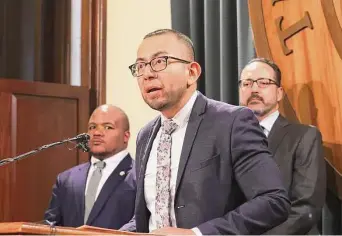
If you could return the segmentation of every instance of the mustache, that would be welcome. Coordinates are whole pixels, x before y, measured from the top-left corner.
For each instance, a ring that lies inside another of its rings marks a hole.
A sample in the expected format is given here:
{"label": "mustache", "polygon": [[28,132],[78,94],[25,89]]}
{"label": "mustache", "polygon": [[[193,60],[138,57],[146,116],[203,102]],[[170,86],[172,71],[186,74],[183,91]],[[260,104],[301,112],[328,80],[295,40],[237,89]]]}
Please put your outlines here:
{"label": "mustache", "polygon": [[264,103],[264,99],[257,94],[252,94],[247,100],[247,104],[248,104],[252,101],[250,100],[256,99],[262,102],[263,103]]}

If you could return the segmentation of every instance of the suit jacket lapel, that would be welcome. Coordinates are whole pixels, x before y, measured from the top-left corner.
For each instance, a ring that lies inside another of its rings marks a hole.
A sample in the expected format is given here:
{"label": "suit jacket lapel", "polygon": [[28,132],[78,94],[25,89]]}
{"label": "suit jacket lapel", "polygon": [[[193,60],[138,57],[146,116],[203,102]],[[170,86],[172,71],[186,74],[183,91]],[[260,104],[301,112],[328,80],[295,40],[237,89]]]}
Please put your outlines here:
{"label": "suit jacket lapel", "polygon": [[144,176],[146,171],[147,164],[148,158],[149,160],[150,153],[154,139],[155,139],[158,132],[160,128],[161,124],[161,119],[162,118],[158,117],[155,122],[149,133],[146,146],[141,149],[142,153],[142,157],[140,162],[139,173],[139,180],[142,181],[144,180]]}
{"label": "suit jacket lapel", "polygon": [[85,201],[85,192],[87,177],[90,166],[90,162],[86,163],[88,164],[82,166],[78,169],[78,173],[75,179],[74,186],[74,195],[76,204],[76,208],[79,218],[83,225],[84,221],[84,217]]}
{"label": "suit jacket lapel", "polygon": [[177,191],[185,169],[195,138],[201,122],[203,118],[202,115],[205,111],[206,106],[207,102],[207,99],[199,92],[192,110],[190,115],[189,120],[184,139],[181,155],[178,170],[176,184],[176,194],[177,196]]}
{"label": "suit jacket lapel", "polygon": [[[153,142],[158,132],[161,125],[161,119],[162,118],[158,117],[152,127],[149,133],[146,145],[145,147],[143,146],[140,152],[142,152],[142,154],[138,155],[142,157],[140,162],[139,173],[138,181],[137,186],[138,186],[137,193],[137,199],[141,199],[144,200],[144,178],[146,170],[147,164],[147,162],[149,158]],[[141,187],[141,188],[138,187],[142,186]]]}
{"label": "suit jacket lapel", "polygon": [[[162,118],[158,117],[152,126],[148,134],[146,144],[143,144],[140,150],[137,154],[137,160],[139,160],[138,165],[139,171],[137,174],[137,184],[136,207],[136,214],[143,218],[138,219],[136,228],[143,232],[148,232],[148,215],[145,201],[144,188],[144,182],[145,178],[144,178],[146,170],[147,164],[154,139],[155,139],[161,125],[161,119]],[[143,139],[145,137],[140,137]]]}
{"label": "suit jacket lapel", "polygon": [[268,139],[269,148],[272,153],[272,156],[274,156],[278,147],[288,130],[284,128],[290,124],[282,115],[279,115],[279,116],[275,122],[269,134]]}
{"label": "suit jacket lapel", "polygon": [[[91,225],[94,220],[100,212],[103,207],[107,201],[111,194],[117,187],[126,177],[127,171],[129,171],[132,167],[132,160],[130,155],[128,154],[119,164],[108,178],[106,181],[99,194],[90,213],[90,214],[86,224]],[[125,174],[123,175],[119,173],[123,171]]]}

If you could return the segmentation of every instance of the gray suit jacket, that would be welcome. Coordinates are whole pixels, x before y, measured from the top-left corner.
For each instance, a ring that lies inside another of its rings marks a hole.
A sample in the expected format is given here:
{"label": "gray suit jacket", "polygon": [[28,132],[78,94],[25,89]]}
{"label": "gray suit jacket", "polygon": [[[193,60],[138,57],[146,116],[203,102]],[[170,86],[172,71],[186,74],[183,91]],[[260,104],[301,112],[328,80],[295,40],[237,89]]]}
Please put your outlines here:
{"label": "gray suit jacket", "polygon": [[317,223],[321,216],[321,212],[325,201],[326,177],[321,133],[315,127],[298,124],[294,124],[287,121],[284,117],[280,115],[274,124],[270,132],[268,139],[271,152],[283,175],[285,185],[289,195],[292,205],[289,217],[284,223],[266,233],[271,234],[306,234],[310,232],[318,234]]}
{"label": "gray suit jacket", "polygon": [[[258,122],[251,110],[208,99],[199,93],[191,113],[186,132],[180,160],[176,183],[175,206],[174,204],[177,227],[182,228],[189,228],[198,227],[202,234],[260,234],[278,225],[287,219],[290,203],[285,189],[282,183],[280,171],[272,158],[267,146],[267,141],[259,126]],[[136,156],[137,176],[137,191],[135,211],[135,219],[120,229],[141,232],[148,232],[150,213],[146,206],[144,191],[144,178],[146,167],[153,141],[160,127],[160,117],[158,117],[143,128],[138,135]]]}

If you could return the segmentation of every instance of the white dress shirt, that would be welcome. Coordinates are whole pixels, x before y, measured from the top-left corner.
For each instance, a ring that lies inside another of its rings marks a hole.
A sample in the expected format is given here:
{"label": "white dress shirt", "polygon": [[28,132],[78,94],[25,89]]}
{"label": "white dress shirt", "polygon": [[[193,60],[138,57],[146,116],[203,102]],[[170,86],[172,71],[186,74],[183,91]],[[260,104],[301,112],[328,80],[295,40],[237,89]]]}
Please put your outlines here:
{"label": "white dress shirt", "polygon": [[[105,168],[102,171],[102,176],[98,186],[95,198],[95,202],[101,190],[105,183],[108,178],[119,164],[128,154],[128,152],[126,149],[108,158],[104,159],[104,161],[106,164]],[[91,166],[88,173],[87,179],[85,193],[83,194],[86,194],[89,182],[90,179],[95,169],[94,163],[99,161],[100,160],[92,156],[91,159]]]}
{"label": "white dress shirt", "polygon": [[[181,153],[185,135],[186,130],[191,112],[194,104],[197,97],[197,91],[194,93],[186,104],[172,119],[179,127],[171,134],[172,139],[171,156],[171,176],[170,180],[171,198],[171,218],[172,226],[176,227],[177,225],[175,217],[174,205],[175,195],[175,191],[177,175]],[[151,214],[149,221],[149,228],[150,232],[156,229],[155,210],[156,186],[157,155],[157,148],[159,143],[161,132],[160,128],[153,142],[152,147],[148,161],[146,169],[144,185],[144,191],[145,199],[147,207]],[[168,118],[161,115],[161,123]]]}
{"label": "white dress shirt", "polygon": [[277,110],[265,118],[261,121],[260,122],[260,127],[261,125],[264,129],[264,134],[265,134],[267,138],[273,126],[279,115],[279,111]]}

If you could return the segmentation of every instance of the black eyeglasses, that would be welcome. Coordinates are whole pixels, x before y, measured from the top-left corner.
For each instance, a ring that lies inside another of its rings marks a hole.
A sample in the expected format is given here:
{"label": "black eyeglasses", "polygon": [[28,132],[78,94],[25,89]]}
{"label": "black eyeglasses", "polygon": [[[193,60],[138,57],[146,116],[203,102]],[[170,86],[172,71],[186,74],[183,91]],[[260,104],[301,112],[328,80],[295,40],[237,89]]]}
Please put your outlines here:
{"label": "black eyeglasses", "polygon": [[257,79],[254,80],[252,79],[247,79],[239,80],[239,87],[242,88],[252,88],[254,83],[255,82],[256,82],[259,88],[265,88],[272,84],[274,84],[279,87],[278,83],[271,79],[264,78],[261,78]]}
{"label": "black eyeglasses", "polygon": [[186,63],[187,64],[192,62],[188,61],[178,58],[170,56],[161,56],[153,59],[149,62],[138,62],[129,66],[129,70],[130,69],[133,76],[136,77],[142,76],[145,68],[148,65],[150,65],[152,70],[156,72],[158,72],[164,70],[168,65],[168,61],[169,59],[173,59],[178,61],[182,63]]}

